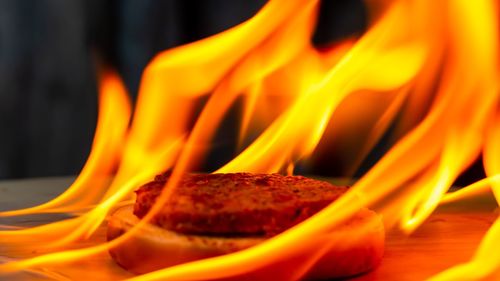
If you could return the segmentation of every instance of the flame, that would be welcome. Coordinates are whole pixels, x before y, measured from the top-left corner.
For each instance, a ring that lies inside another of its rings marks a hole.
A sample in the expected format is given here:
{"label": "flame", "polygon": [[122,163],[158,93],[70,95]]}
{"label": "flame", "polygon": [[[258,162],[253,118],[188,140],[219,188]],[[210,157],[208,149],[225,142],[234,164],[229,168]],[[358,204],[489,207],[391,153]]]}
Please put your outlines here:
{"label": "flame", "polygon": [[[126,240],[152,218],[169,199],[181,175],[197,168],[211,147],[215,133],[232,107],[242,100],[238,155],[215,172],[280,172],[292,174],[296,163],[307,163],[308,158],[321,151],[319,143],[332,138],[337,146],[346,148],[347,174],[352,174],[384,136],[392,146],[374,166],[354,184],[348,193],[305,222],[250,249],[227,255],[179,265],[136,277],[131,280],[186,280],[226,278],[255,273],[293,257],[300,257],[300,264],[284,272],[274,268],[281,279],[297,280],[304,276],[329,248],[340,247],[332,229],[364,207],[373,208],[382,214],[386,225],[411,233],[425,221],[438,205],[489,192],[500,202],[500,118],[498,76],[498,2],[491,0],[474,1],[458,0],[435,1],[421,0],[368,1],[371,23],[367,31],[359,38],[349,38],[320,51],[310,41],[317,19],[318,0],[291,1],[271,0],[251,19],[217,35],[163,52],[153,59],[143,72],[138,100],[133,115],[126,91],[117,75],[109,71],[102,73],[98,122],[92,150],[85,166],[75,182],[59,197],[38,206],[0,213],[3,217],[38,213],[59,212],[75,214],[72,218],[31,228],[2,230],[0,236],[2,244],[21,249],[37,246],[43,251],[37,257],[26,257],[0,265],[0,272],[26,270],[77,261],[102,253]],[[172,175],[156,204],[136,227],[112,242],[76,248],[74,243],[91,238],[110,212],[133,199],[133,190],[155,175],[172,168]],[[496,220],[486,235],[471,260],[434,276],[433,280],[480,279],[491,275],[500,269],[500,250],[492,254],[491,249],[500,249],[500,220]],[[487,178],[453,193],[447,193],[456,178],[482,154]],[[203,99],[205,104],[198,114],[196,110]]]}
{"label": "flame", "polygon": [[[123,144],[126,134],[131,113],[131,105],[123,85],[118,76],[114,72],[106,71],[100,84],[99,109],[99,117],[93,144],[91,152],[85,165],[80,174],[73,184],[61,195],[46,203],[30,208],[14,211],[3,212],[2,216],[13,216],[39,212],[72,212],[83,209],[98,203],[104,189],[106,189],[109,179],[119,161]],[[86,188],[91,186],[94,188]]]}

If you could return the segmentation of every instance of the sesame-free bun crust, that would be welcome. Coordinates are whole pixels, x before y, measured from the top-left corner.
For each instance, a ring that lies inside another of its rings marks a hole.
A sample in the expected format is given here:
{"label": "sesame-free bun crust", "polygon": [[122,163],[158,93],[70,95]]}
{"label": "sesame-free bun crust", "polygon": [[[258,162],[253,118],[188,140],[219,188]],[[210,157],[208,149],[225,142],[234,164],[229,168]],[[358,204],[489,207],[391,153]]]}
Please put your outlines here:
{"label": "sesame-free bun crust", "polygon": [[[288,280],[297,279],[296,272],[291,269],[303,267],[308,257],[314,255],[316,249],[324,249],[322,254],[312,267],[302,279],[317,280],[345,277],[360,274],[374,269],[381,261],[384,250],[384,228],[379,215],[369,209],[363,209],[353,218],[323,237],[312,237],[305,241],[298,241],[296,246],[300,249],[296,255],[288,256],[286,260],[281,260],[266,267],[238,276],[220,280]],[[131,272],[138,274],[146,273],[179,264],[234,252],[248,248],[264,241],[266,237],[222,237],[184,234],[164,229],[152,224],[147,224],[127,240],[110,250],[111,257],[122,267]],[[107,239],[112,240],[122,235],[139,222],[138,218],[133,215],[133,205],[120,208],[108,220]]]}

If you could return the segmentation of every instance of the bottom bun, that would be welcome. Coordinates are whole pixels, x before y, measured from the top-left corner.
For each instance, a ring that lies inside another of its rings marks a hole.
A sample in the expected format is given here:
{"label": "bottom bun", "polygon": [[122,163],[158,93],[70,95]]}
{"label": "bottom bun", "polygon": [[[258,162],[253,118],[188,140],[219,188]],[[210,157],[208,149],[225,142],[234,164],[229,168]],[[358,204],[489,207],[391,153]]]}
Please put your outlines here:
{"label": "bottom bun", "polygon": [[[298,241],[296,245],[292,245],[296,250],[284,260],[278,260],[269,265],[241,276],[234,276],[222,280],[264,280],[327,279],[351,276],[372,270],[380,263],[384,250],[384,228],[379,215],[369,209],[363,209],[352,219],[328,234],[321,237],[312,237],[304,241]],[[179,264],[210,257],[218,256],[248,248],[264,241],[265,237],[223,237],[182,234],[164,229],[152,224],[147,224],[128,239],[109,251],[112,257],[120,266],[133,273],[140,274],[146,273]],[[121,236],[140,221],[133,213],[133,206],[126,206],[117,210],[110,218],[108,222],[107,237],[109,241]],[[304,267],[308,262],[308,257],[313,257],[319,248],[322,254],[317,258],[309,270]],[[304,276],[296,276],[297,272],[308,271]]]}

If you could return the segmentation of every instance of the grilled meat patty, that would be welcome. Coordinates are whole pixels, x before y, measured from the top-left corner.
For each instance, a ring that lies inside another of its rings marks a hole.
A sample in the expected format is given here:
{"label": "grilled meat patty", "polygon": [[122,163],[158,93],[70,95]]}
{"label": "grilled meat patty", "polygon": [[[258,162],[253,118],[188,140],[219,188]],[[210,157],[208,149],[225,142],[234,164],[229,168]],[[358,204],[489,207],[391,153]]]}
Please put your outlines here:
{"label": "grilled meat patty", "polygon": [[[169,230],[187,234],[196,234],[226,236],[242,235],[247,236],[260,235],[273,236],[308,218],[342,195],[348,188],[338,187],[326,182],[312,179],[301,176],[285,176],[277,174],[265,174],[233,173],[231,174],[188,174],[182,177],[170,200],[153,219],[152,223]],[[136,191],[137,197],[134,207],[134,214],[141,219],[151,208],[159,195],[170,175],[166,173],[156,177],[154,181],[146,184]]]}

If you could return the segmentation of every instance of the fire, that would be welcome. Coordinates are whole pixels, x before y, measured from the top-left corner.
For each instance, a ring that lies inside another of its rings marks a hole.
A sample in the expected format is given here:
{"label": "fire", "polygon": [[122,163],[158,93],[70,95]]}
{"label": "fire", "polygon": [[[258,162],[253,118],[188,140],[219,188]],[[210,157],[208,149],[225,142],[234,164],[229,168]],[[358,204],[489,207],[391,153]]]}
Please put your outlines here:
{"label": "fire", "polygon": [[[32,269],[81,260],[106,251],[124,241],[152,217],[168,199],[181,174],[195,169],[210,148],[212,138],[227,113],[239,98],[243,100],[239,138],[242,152],[215,172],[293,172],[294,165],[319,152],[316,145],[326,136],[341,140],[345,131],[349,137],[350,171],[354,171],[383,136],[391,132],[390,141],[395,144],[345,195],[309,220],[255,247],[232,254],[184,264],[137,277],[132,280],[187,280],[224,278],[253,273],[294,256],[301,256],[300,265],[285,276],[293,281],[305,275],[327,248],[337,246],[331,229],[363,207],[368,206],[383,214],[386,225],[411,233],[441,204],[491,190],[500,203],[500,120],[498,78],[498,2],[490,0],[472,1],[460,0],[432,1],[420,0],[368,1],[372,22],[367,32],[358,38],[349,38],[327,49],[319,50],[309,43],[317,18],[318,1],[308,0],[294,1],[272,0],[251,19],[231,29],[200,41],[160,53],[144,70],[137,104],[133,115],[126,91],[118,76],[109,71],[103,72],[100,90],[99,119],[91,153],[83,170],[73,184],[60,196],[39,206],[0,213],[2,217],[37,213],[62,212],[75,214],[72,218],[31,228],[0,231],[0,241],[10,247],[24,248],[36,246],[43,250],[43,254],[0,264],[0,272]],[[112,242],[75,249],[72,243],[90,238],[114,208],[130,202],[137,187],[168,168],[174,171],[159,201],[137,227]],[[435,276],[433,280],[480,279],[500,270],[500,219],[487,232],[470,262],[452,268]],[[482,153],[487,178],[453,193],[446,193],[454,181]],[[193,124],[192,119],[201,98],[208,98]],[[306,242],[306,237],[315,237],[314,241]],[[253,135],[259,136],[246,145]]]}

